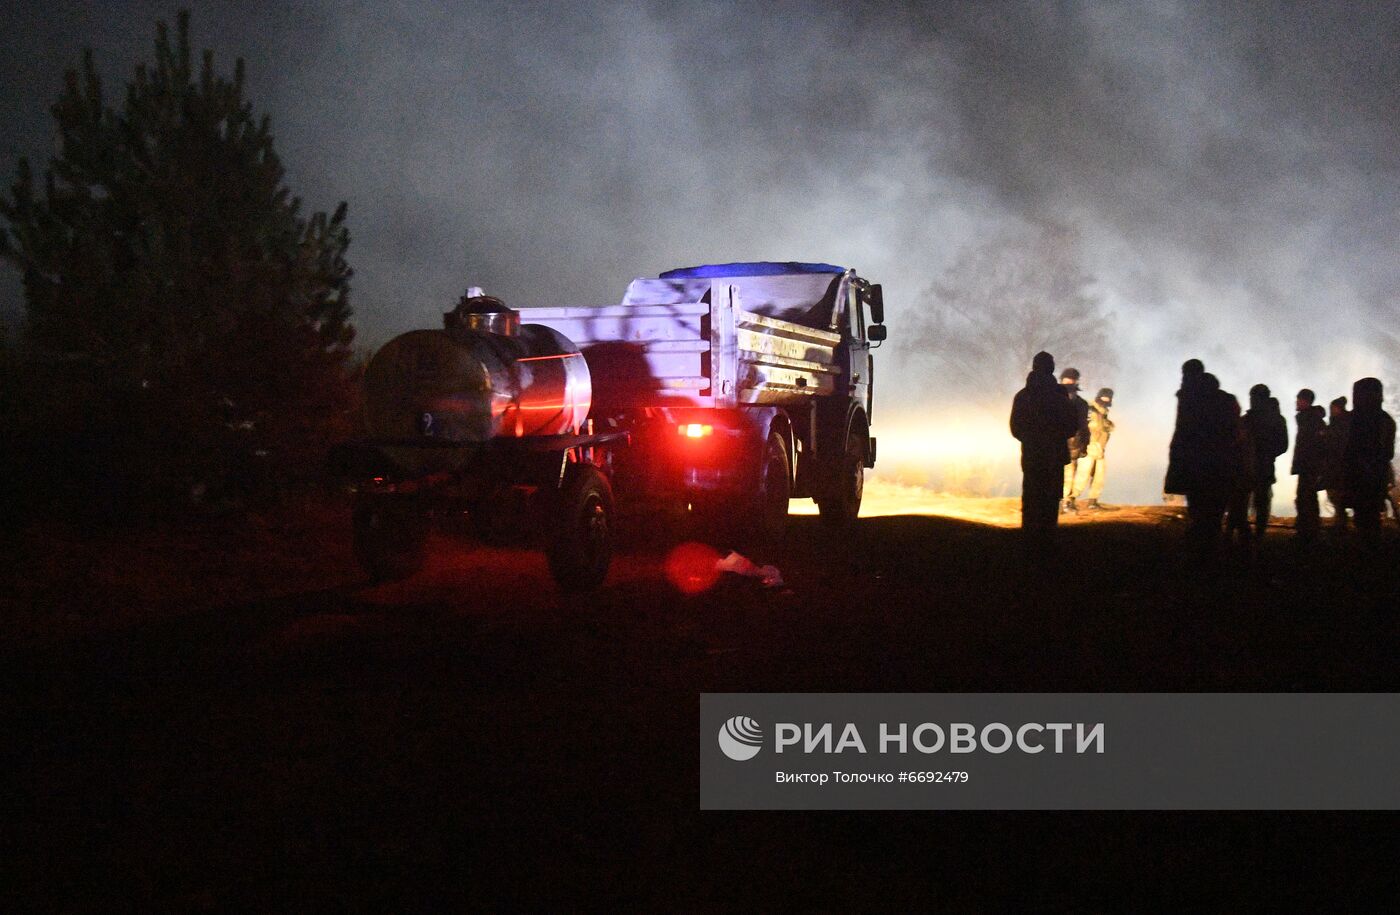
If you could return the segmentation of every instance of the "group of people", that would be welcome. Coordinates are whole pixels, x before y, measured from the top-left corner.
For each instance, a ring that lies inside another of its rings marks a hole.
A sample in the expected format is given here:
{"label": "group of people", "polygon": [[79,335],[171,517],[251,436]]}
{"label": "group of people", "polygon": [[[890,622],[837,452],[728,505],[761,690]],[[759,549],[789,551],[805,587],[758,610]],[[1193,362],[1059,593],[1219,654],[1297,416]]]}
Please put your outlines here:
{"label": "group of people", "polygon": [[[1165,491],[1186,496],[1189,541],[1203,555],[1213,552],[1223,534],[1246,543],[1263,538],[1271,515],[1276,459],[1289,449],[1289,431],[1278,401],[1266,384],[1257,384],[1249,391],[1249,409],[1242,412],[1237,397],[1225,391],[1197,358],[1183,364],[1176,422],[1170,446]],[[1067,368],[1056,381],[1054,357],[1044,351],[1035,356],[1024,387],[1014,398],[1010,422],[1012,435],[1022,443],[1022,526],[1031,545],[1049,542],[1061,513],[1079,510],[1078,499],[1089,493],[1085,508],[1098,508],[1106,471],[1105,450],[1114,425],[1108,417],[1114,391],[1103,387],[1091,404],[1079,396],[1079,371]],[[1383,408],[1383,385],[1370,376],[1354,383],[1349,411],[1345,396],[1332,401],[1328,418],[1309,388],[1297,392],[1291,473],[1297,477],[1297,535],[1308,540],[1320,532],[1319,492],[1326,492],[1338,522],[1344,525],[1349,511],[1358,531],[1370,537],[1378,532],[1387,500],[1393,501],[1395,422]]]}
{"label": "group of people", "polygon": [[[1222,530],[1247,542],[1251,539],[1250,515],[1253,511],[1253,537],[1263,537],[1271,515],[1275,460],[1287,451],[1290,437],[1277,400],[1263,383],[1250,388],[1249,410],[1242,414],[1236,396],[1222,390],[1218,381],[1197,358],[1183,364],[1176,423],[1170,447],[1165,491],[1186,496],[1189,540],[1201,554],[1214,551]],[[1307,541],[1316,537],[1320,528],[1319,491],[1326,491],[1339,523],[1344,524],[1349,510],[1358,531],[1369,537],[1377,533],[1394,483],[1393,469],[1395,422],[1383,408],[1384,392],[1381,380],[1369,376],[1353,383],[1351,411],[1344,396],[1333,401],[1329,420],[1310,388],[1296,394],[1296,426],[1291,473],[1296,476],[1297,535]]]}
{"label": "group of people", "polygon": [[1060,383],[1074,409],[1077,423],[1076,432],[1067,440],[1068,460],[1063,471],[1063,488],[1060,513],[1079,511],[1078,499],[1088,495],[1084,508],[1092,511],[1105,509],[1100,500],[1106,480],[1106,448],[1114,426],[1109,416],[1114,393],[1111,388],[1101,388],[1092,402],[1086,402],[1080,395],[1080,372],[1074,368],[1067,368],[1060,375]]}

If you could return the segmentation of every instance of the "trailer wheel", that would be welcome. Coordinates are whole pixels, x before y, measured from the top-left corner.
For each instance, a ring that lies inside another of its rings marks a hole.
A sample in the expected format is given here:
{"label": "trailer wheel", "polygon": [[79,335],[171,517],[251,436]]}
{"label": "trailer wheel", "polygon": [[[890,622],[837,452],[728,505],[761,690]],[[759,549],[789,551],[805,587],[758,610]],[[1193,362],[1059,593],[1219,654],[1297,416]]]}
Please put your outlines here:
{"label": "trailer wheel", "polygon": [[585,591],[597,588],[605,578],[611,562],[614,502],[611,486],[601,472],[588,465],[571,465],[559,493],[555,511],[551,519],[546,555],[551,574],[564,591]]}
{"label": "trailer wheel", "polygon": [[790,467],[786,443],[780,433],[774,432],[769,435],[764,452],[759,489],[760,533],[768,544],[779,542],[786,529],[792,485]]}
{"label": "trailer wheel", "polygon": [[863,495],[864,471],[864,449],[860,439],[852,437],[847,440],[847,446],[829,490],[818,501],[819,514],[823,522],[833,527],[845,527],[853,524],[858,516]]}
{"label": "trailer wheel", "polygon": [[402,580],[418,572],[423,567],[427,527],[426,522],[397,497],[361,495],[356,497],[352,513],[354,555],[359,565],[376,583]]}

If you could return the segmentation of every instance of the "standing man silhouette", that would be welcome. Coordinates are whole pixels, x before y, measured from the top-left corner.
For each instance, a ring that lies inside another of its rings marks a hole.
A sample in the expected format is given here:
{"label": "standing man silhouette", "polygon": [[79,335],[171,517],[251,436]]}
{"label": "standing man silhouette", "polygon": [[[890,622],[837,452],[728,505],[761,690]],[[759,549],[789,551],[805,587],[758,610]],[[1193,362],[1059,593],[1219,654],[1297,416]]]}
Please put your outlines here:
{"label": "standing man silhouette", "polygon": [[1271,512],[1273,486],[1276,481],[1275,460],[1288,449],[1288,437],[1286,423],[1280,412],[1278,401],[1273,397],[1267,385],[1260,383],[1250,389],[1250,409],[1242,419],[1243,430],[1248,439],[1248,458],[1253,461],[1252,473],[1247,474],[1251,482],[1246,502],[1254,507],[1255,540],[1261,542],[1265,536]]}
{"label": "standing man silhouette", "polygon": [[1063,484],[1065,466],[1069,461],[1068,439],[1078,430],[1078,422],[1072,403],[1054,377],[1054,356],[1043,351],[1036,354],[1024,388],[1015,395],[1010,418],[1010,432],[1021,444],[1021,464],[1023,472],[1022,505],[1022,527],[1028,547],[1047,549],[1052,545]]}
{"label": "standing man silhouette", "polygon": [[1348,398],[1340,395],[1329,403],[1329,419],[1324,438],[1324,462],[1323,485],[1334,514],[1333,529],[1340,533],[1346,530],[1350,505],[1343,468],[1344,455],[1349,437],[1352,414],[1348,407]]}
{"label": "standing man silhouette", "polygon": [[1381,518],[1390,484],[1389,465],[1394,456],[1396,426],[1394,420],[1383,408],[1383,389],[1381,381],[1372,376],[1357,381],[1353,384],[1351,425],[1343,456],[1342,469],[1345,488],[1351,501],[1357,530],[1369,541],[1374,541],[1379,534]]}
{"label": "standing man silhouette", "polygon": [[1321,406],[1315,404],[1316,394],[1310,389],[1304,388],[1297,393],[1295,401],[1296,411],[1296,432],[1291,471],[1297,478],[1295,502],[1297,513],[1295,533],[1304,542],[1314,539],[1320,528],[1320,510],[1317,492],[1322,488],[1322,476],[1325,463],[1325,412]]}

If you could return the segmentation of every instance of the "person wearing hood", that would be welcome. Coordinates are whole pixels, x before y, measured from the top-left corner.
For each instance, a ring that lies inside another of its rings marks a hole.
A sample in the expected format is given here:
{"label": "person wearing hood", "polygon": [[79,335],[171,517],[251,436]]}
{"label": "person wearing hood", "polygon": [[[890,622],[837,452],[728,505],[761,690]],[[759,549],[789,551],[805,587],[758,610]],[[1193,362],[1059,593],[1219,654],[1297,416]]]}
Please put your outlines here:
{"label": "person wearing hood", "polygon": [[1295,401],[1296,413],[1296,431],[1291,468],[1291,474],[1297,477],[1295,504],[1297,514],[1295,531],[1305,541],[1315,538],[1320,527],[1320,511],[1317,493],[1322,487],[1322,476],[1325,463],[1325,412],[1320,405],[1315,405],[1316,394],[1310,389],[1304,388],[1297,393]]}
{"label": "person wearing hood", "polygon": [[1069,462],[1064,466],[1062,500],[1060,506],[1060,512],[1078,511],[1075,496],[1075,484],[1081,459],[1086,456],[1091,437],[1089,426],[1089,405],[1079,394],[1080,390],[1079,381],[1081,376],[1078,370],[1071,367],[1064,370],[1060,376],[1060,384],[1073,408],[1077,423],[1074,434],[1067,441]]}
{"label": "person wearing hood", "polygon": [[1053,355],[1042,351],[1035,356],[1024,387],[1014,397],[1010,418],[1010,432],[1021,444],[1021,465],[1023,472],[1022,503],[1022,529],[1030,544],[1048,545],[1056,528],[1064,468],[1069,461],[1068,438],[1076,433],[1078,425],[1074,410],[1061,385],[1055,383]]}
{"label": "person wearing hood", "polygon": [[[1242,460],[1250,461],[1243,478],[1249,482],[1245,495],[1245,511],[1252,505],[1256,537],[1259,541],[1263,540],[1271,513],[1272,488],[1276,480],[1274,461],[1288,449],[1287,427],[1281,413],[1278,401],[1265,384],[1257,384],[1250,389],[1250,408],[1241,421],[1244,444]],[[1246,535],[1249,529],[1243,512],[1239,520],[1245,523]]]}
{"label": "person wearing hood", "polygon": [[1352,395],[1353,407],[1350,430],[1342,458],[1342,477],[1354,514],[1357,530],[1369,539],[1377,537],[1389,486],[1389,466],[1394,456],[1396,426],[1394,420],[1383,408],[1383,386],[1379,379],[1368,377],[1354,382]]}
{"label": "person wearing hood", "polygon": [[1109,388],[1101,388],[1089,405],[1088,424],[1090,439],[1085,456],[1081,461],[1081,467],[1075,489],[1080,497],[1089,495],[1084,507],[1091,510],[1102,510],[1100,502],[1106,479],[1106,446],[1114,428],[1114,422],[1109,418],[1114,392]]}
{"label": "person wearing hood", "polygon": [[1200,416],[1202,409],[1204,367],[1200,359],[1188,359],[1181,365],[1182,379],[1177,395],[1177,410],[1173,433],[1169,448],[1169,463],[1163,489],[1166,494],[1185,495],[1198,483],[1200,476]]}
{"label": "person wearing hood", "polygon": [[[1169,471],[1169,482],[1181,488],[1172,491],[1185,493],[1187,501],[1187,544],[1200,560],[1214,556],[1220,537],[1222,520],[1232,492],[1243,472],[1240,459],[1240,408],[1235,396],[1221,389],[1218,380],[1213,374],[1203,372],[1190,382],[1189,396],[1179,398],[1179,425],[1189,433],[1173,440],[1173,446],[1181,446]],[[1172,479],[1173,469],[1179,474]]]}
{"label": "person wearing hood", "polygon": [[1323,476],[1322,481],[1334,518],[1333,525],[1339,531],[1346,530],[1349,501],[1345,488],[1343,472],[1343,458],[1349,436],[1352,415],[1348,408],[1348,397],[1340,396],[1329,403],[1329,420],[1324,437]]}

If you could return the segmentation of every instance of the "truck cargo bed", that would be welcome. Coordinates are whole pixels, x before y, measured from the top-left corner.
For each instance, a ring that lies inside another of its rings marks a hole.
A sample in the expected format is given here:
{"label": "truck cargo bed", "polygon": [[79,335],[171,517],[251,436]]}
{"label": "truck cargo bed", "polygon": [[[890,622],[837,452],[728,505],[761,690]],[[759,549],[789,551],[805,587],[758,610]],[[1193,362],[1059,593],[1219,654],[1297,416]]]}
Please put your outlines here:
{"label": "truck cargo bed", "polygon": [[595,410],[674,406],[731,407],[741,404],[798,404],[809,398],[832,393],[839,370],[834,357],[841,335],[747,311],[742,307],[738,286],[717,282],[711,285],[707,301],[670,304],[634,304],[521,309],[521,322],[546,325],[564,334],[581,348],[592,373]]}

